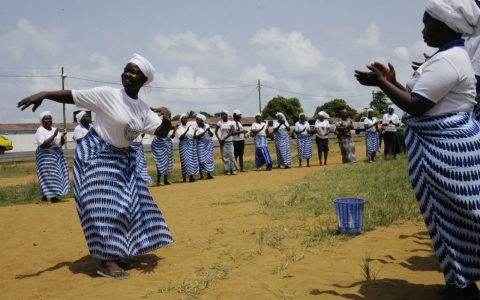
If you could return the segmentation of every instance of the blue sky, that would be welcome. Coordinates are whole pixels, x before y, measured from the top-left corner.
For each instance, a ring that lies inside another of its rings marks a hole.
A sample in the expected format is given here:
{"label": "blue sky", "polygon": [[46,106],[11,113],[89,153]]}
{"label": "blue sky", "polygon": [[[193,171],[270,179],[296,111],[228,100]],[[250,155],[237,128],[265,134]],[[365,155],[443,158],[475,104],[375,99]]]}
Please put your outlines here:
{"label": "blue sky", "polygon": [[[60,67],[65,67],[65,89],[84,89],[104,85],[120,87],[120,74],[133,53],[138,53],[150,60],[156,71],[152,94],[140,93],[140,97],[153,107],[168,106],[174,115],[190,110],[214,113],[224,109],[240,109],[244,116],[253,116],[259,108],[257,81],[261,81],[262,108],[273,96],[298,97],[307,116],[312,116],[316,107],[335,98],[344,98],[352,108],[363,110],[371,100],[372,88],[359,85],[353,75],[355,69],[365,69],[366,64],[375,61],[390,62],[396,67],[398,81],[404,84],[412,73],[410,66],[411,60],[422,60],[422,52],[432,53],[436,50],[424,45],[421,32],[424,27],[421,22],[426,2],[419,0],[368,0],[264,1],[260,0],[216,1],[194,0],[186,1],[23,1],[3,0],[0,15],[0,55],[1,123],[38,122],[38,114],[46,109],[53,112],[55,122],[62,122],[62,105],[47,101],[35,112],[16,110],[16,102],[38,91],[61,89]],[[75,106],[67,105],[67,122],[71,122]]]}

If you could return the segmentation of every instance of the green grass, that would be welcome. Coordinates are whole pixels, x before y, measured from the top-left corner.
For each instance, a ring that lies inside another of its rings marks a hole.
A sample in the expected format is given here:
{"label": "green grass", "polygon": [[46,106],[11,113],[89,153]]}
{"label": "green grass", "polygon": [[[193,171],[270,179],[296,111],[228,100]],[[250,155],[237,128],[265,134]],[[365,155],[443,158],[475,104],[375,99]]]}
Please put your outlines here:
{"label": "green grass", "polygon": [[[35,203],[39,203],[42,197],[39,184],[34,181],[29,182],[29,183],[17,186],[9,186],[0,188],[0,207],[4,206],[19,205]],[[65,199],[69,198],[73,198],[73,191],[72,182],[70,182],[71,188],[70,193],[59,198]]]}

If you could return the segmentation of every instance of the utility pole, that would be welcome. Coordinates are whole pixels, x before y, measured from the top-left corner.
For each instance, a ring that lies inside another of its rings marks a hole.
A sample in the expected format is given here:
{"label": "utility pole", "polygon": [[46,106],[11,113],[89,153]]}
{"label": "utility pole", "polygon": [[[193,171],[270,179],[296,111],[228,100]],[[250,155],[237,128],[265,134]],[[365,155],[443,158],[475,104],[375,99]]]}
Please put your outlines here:
{"label": "utility pole", "polygon": [[261,87],[260,85],[260,81],[258,78],[258,87],[259,103],[259,113],[262,113],[261,104],[261,95],[260,91]]}
{"label": "utility pole", "polygon": [[[66,107],[64,102],[63,104],[63,127],[65,131],[66,129]],[[61,70],[62,76],[62,90],[64,90],[64,81],[66,77],[66,75],[64,73],[64,69],[62,66]],[[65,140],[65,149],[67,149],[67,143]]]}
{"label": "utility pole", "polygon": [[374,91],[372,89],[372,101],[376,100],[375,99]]}

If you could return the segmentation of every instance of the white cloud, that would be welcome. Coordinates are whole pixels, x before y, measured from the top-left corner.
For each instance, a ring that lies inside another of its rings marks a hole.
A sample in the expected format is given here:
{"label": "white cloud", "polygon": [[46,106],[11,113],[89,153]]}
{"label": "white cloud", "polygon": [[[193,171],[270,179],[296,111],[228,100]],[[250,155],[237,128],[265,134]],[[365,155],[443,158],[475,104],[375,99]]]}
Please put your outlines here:
{"label": "white cloud", "polygon": [[27,50],[27,48],[31,48],[36,52],[38,49],[49,55],[53,55],[60,52],[63,48],[63,41],[67,32],[67,29],[53,28],[39,29],[31,25],[28,20],[23,19],[18,22],[17,28],[5,33],[0,36],[0,43],[1,47],[8,51],[17,59],[21,58]]}
{"label": "white cloud", "polygon": [[362,48],[366,48],[375,53],[375,52],[379,52],[383,48],[381,44],[379,39],[380,37],[380,28],[373,22],[371,22],[364,33],[360,35],[360,37],[354,40],[353,44],[355,47]]}
{"label": "white cloud", "polygon": [[394,50],[397,57],[406,62],[410,62],[411,61],[410,59],[409,50],[405,47],[398,47]]}
{"label": "white cloud", "polygon": [[246,83],[250,84],[259,80],[263,83],[268,82],[272,83],[276,83],[277,79],[272,75],[268,73],[266,66],[260,64],[254,67],[249,66],[242,72],[238,78],[239,82]]}
{"label": "white cloud", "polygon": [[238,65],[239,61],[235,49],[231,47],[225,39],[219,35],[215,35],[211,37],[199,38],[194,32],[184,32],[186,33],[172,34],[158,33],[154,38],[154,42],[155,50],[158,55],[159,59],[167,61],[172,61],[195,64],[202,64],[204,65],[215,64],[216,66],[231,67]]}

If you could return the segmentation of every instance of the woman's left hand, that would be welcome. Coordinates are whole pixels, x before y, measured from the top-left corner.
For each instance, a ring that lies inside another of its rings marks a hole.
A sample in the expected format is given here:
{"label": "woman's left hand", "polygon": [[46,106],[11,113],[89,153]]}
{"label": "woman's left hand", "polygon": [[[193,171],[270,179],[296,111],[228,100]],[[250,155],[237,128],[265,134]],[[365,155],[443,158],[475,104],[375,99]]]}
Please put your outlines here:
{"label": "woman's left hand", "polygon": [[364,72],[356,70],[353,72],[355,72],[355,76],[359,83],[366,86],[378,86],[382,80],[386,80],[382,74],[378,69],[371,65],[367,65],[367,68],[373,72]]}
{"label": "woman's left hand", "polygon": [[152,111],[158,114],[158,116],[164,116],[162,117],[166,120],[171,120],[171,112],[168,108],[164,107],[159,107],[161,108],[150,108]]}

